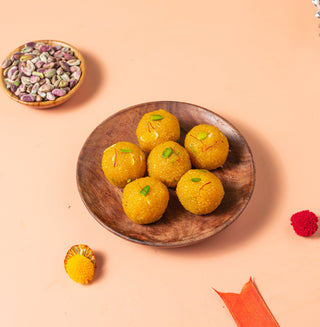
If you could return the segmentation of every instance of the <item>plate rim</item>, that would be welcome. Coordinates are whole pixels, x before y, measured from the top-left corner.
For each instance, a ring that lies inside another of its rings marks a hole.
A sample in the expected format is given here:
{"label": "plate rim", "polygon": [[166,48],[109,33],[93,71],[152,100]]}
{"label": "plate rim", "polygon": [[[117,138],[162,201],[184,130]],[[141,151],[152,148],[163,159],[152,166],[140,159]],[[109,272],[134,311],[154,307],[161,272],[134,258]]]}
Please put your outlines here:
{"label": "plate rim", "polygon": [[[201,106],[188,102],[169,100],[159,100],[155,101],[149,101],[130,106],[119,110],[110,115],[95,127],[87,137],[81,148],[77,159],[76,168],[76,182],[78,191],[81,199],[91,216],[101,225],[109,231],[125,240],[139,244],[158,247],[159,248],[173,248],[189,246],[203,241],[210,238],[223,230],[232,224],[241,215],[248,205],[252,196],[255,187],[256,179],[256,166],[252,151],[247,141],[239,130],[225,118],[215,112]],[[185,241],[181,240],[170,243],[171,242],[163,243],[139,240],[134,238],[129,237],[113,229],[106,224],[102,222],[100,218],[92,212],[85,200],[81,190],[79,178],[79,173],[80,159],[89,140],[96,130],[107,121],[125,112],[141,106],[147,106],[151,104],[157,104],[159,103],[177,103],[196,107],[215,116],[225,122],[235,130],[247,148],[250,155],[252,166],[252,183],[250,191],[247,196],[247,200],[239,212],[217,228],[209,235],[205,235],[193,241]]]}

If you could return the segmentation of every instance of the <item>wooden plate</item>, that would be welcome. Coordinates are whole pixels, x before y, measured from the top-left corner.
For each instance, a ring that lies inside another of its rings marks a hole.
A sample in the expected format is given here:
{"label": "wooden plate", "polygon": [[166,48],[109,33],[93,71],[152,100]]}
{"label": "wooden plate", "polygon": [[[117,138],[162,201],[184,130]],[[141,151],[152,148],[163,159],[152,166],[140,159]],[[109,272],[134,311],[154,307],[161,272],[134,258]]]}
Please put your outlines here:
{"label": "wooden plate", "polygon": [[[236,128],[220,116],[208,110],[192,104],[169,101],[161,101],[141,104],[119,111],[104,121],[94,130],[85,143],[80,153],[77,166],[77,183],[80,194],[88,210],[99,223],[107,229],[119,236],[131,241],[149,245],[164,247],[177,247],[189,245],[208,238],[225,228],[238,218],[247,205],[253,191],[255,182],[255,171],[253,157],[246,141]],[[215,125],[227,136],[230,144],[230,152],[224,167],[213,171],[221,180],[225,189],[225,196],[220,206],[211,214],[204,216],[197,216],[186,211],[179,202],[174,189],[170,189],[170,199],[168,207],[164,215],[158,222],[148,225],[142,225],[136,224],[129,220],[123,211],[121,202],[123,190],[110,184],[104,176],[101,166],[101,160],[103,152],[106,148],[119,141],[128,141],[138,144],[135,132],[138,122],[145,113],[159,109],[163,109],[170,112],[178,118],[181,128],[181,136],[180,143],[183,144],[185,135],[193,126],[203,123]]]}

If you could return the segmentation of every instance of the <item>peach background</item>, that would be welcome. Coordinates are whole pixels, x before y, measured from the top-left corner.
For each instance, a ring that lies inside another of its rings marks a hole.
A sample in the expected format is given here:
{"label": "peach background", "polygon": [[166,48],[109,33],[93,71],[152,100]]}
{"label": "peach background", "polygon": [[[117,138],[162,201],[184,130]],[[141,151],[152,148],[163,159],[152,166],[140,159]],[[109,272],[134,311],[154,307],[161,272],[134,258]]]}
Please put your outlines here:
{"label": "peach background", "polygon": [[[1,91],[0,98],[0,140],[1,154],[0,175],[1,223],[0,237],[1,259],[0,325],[8,327],[15,326],[131,326],[135,327],[190,326],[236,326],[221,300],[211,289],[238,292],[251,275],[281,326],[319,326],[320,286],[319,233],[309,239],[296,236],[289,223],[290,215],[299,210],[309,209],[320,215],[318,187],[320,182],[318,145],[320,115],[319,104],[320,54],[319,22],[314,16],[316,11],[310,1],[249,0],[235,1],[201,0],[197,1],[165,0],[161,1],[127,0],[56,1],[52,2],[15,0],[2,3],[0,58],[27,41],[49,38],[63,40],[77,46],[84,56],[87,64],[87,78],[80,92],[72,99],[60,107],[43,111],[29,109],[12,101]],[[257,172],[256,188],[247,209],[235,223],[217,235],[195,246],[177,249],[161,249],[130,243],[108,232],[93,219],[83,204],[77,191],[75,173],[78,154],[86,138],[97,125],[116,111],[132,105],[153,100],[173,100],[193,103],[207,108],[223,116],[238,128],[246,138],[254,154]],[[94,283],[89,286],[81,286],[71,281],[63,269],[63,259],[69,246],[85,242],[96,252],[99,266]]]}

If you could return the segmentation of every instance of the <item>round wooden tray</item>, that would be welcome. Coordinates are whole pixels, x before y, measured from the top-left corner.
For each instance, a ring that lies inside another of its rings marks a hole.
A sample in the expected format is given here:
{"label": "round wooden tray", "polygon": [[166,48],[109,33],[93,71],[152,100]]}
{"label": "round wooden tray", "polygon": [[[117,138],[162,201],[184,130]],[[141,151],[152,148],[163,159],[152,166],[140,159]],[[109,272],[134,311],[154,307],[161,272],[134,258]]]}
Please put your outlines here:
{"label": "round wooden tray", "polygon": [[[255,181],[255,169],[252,154],[247,143],[238,130],[222,117],[208,110],[192,104],[170,101],[160,101],[140,104],[117,112],[99,125],[91,134],[86,141],[80,153],[77,166],[77,184],[81,197],[89,211],[98,222],[108,230],[125,239],[143,244],[164,247],[179,247],[189,245],[208,238],[225,228],[238,218],[247,205],[253,192]],[[101,160],[103,152],[106,148],[119,141],[128,141],[138,144],[135,132],[138,123],[144,114],[159,109],[163,109],[170,112],[178,118],[181,128],[181,137],[180,142],[182,146],[186,134],[193,126],[204,123],[216,126],[227,136],[230,146],[230,152],[224,167],[211,171],[221,179],[225,190],[225,196],[221,204],[213,213],[203,216],[198,216],[186,211],[179,202],[174,189],[169,189],[170,199],[168,207],[164,215],[158,222],[148,225],[140,225],[133,222],[126,216],[122,208],[122,190],[110,184],[104,176],[101,166]]]}

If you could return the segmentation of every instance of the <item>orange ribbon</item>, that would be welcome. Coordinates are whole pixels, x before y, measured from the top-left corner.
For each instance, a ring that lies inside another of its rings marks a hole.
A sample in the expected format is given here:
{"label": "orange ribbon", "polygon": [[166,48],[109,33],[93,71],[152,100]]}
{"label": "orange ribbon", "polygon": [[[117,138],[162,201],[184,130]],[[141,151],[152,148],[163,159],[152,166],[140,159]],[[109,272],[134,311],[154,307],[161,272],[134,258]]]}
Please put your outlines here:
{"label": "orange ribbon", "polygon": [[280,327],[258,291],[251,278],[243,287],[240,294],[232,293],[225,293],[219,292],[215,290],[224,302],[229,310],[238,327]]}

